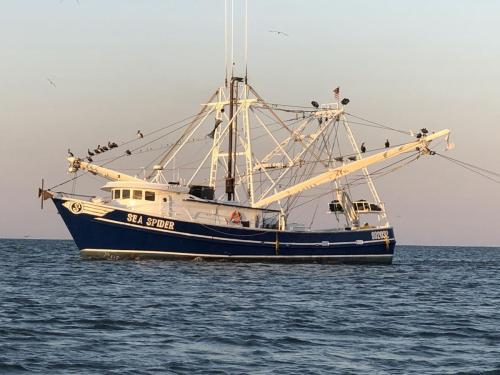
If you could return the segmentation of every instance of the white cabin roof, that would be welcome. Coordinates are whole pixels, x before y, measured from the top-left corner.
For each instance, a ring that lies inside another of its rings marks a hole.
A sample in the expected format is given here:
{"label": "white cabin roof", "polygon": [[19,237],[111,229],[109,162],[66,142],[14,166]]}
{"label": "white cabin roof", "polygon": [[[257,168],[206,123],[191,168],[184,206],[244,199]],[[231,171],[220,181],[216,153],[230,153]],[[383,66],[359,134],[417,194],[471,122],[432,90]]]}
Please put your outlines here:
{"label": "white cabin roof", "polygon": [[126,189],[138,189],[151,190],[171,192],[180,193],[189,193],[190,189],[186,186],[171,184],[166,184],[154,183],[146,181],[110,181],[100,189],[106,191],[110,191],[113,189],[125,188]]}

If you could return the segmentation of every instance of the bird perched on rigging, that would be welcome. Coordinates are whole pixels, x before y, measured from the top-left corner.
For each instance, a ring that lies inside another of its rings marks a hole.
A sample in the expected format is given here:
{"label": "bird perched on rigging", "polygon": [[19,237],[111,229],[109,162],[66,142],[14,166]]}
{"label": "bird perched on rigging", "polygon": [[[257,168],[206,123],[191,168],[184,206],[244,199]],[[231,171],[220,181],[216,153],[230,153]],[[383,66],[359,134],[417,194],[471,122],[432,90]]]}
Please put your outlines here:
{"label": "bird perched on rigging", "polygon": [[88,156],[91,157],[95,155],[95,153],[91,152],[89,148],[88,151]]}
{"label": "bird perched on rigging", "polygon": [[385,146],[385,148],[389,148],[390,147],[390,143],[388,139],[386,139]]}
{"label": "bird perched on rigging", "polygon": [[290,36],[286,33],[281,31],[275,30],[269,30],[270,33],[274,33],[278,36],[282,35],[284,36],[288,36],[286,37]]}
{"label": "bird perched on rigging", "polygon": [[209,138],[214,138],[214,135],[216,130],[223,121],[220,119],[216,119],[214,128],[213,129],[208,135]]}
{"label": "bird perched on rigging", "polygon": [[422,128],[421,131],[422,134],[424,135],[428,134],[428,130],[426,128]]}
{"label": "bird perched on rigging", "polygon": [[127,149],[125,152],[127,155],[131,155],[133,153],[131,151]]}
{"label": "bird perched on rigging", "polygon": [[67,154],[71,157],[74,157],[74,154],[70,151],[69,147],[67,151],[69,153]]}
{"label": "bird perched on rigging", "polygon": [[100,154],[101,152],[100,145],[98,145],[94,150],[95,154]]}
{"label": "bird perched on rigging", "polygon": [[365,143],[363,142],[360,147],[361,153],[365,153],[366,151]]}
{"label": "bird perched on rigging", "polygon": [[87,158],[88,162],[93,162],[93,160],[90,156],[88,157]]}
{"label": "bird perched on rigging", "polygon": [[108,147],[104,146],[101,147],[103,151],[108,151],[109,150]]}
{"label": "bird perched on rigging", "polygon": [[140,139],[144,137],[141,131],[139,129],[137,132],[137,137]]}

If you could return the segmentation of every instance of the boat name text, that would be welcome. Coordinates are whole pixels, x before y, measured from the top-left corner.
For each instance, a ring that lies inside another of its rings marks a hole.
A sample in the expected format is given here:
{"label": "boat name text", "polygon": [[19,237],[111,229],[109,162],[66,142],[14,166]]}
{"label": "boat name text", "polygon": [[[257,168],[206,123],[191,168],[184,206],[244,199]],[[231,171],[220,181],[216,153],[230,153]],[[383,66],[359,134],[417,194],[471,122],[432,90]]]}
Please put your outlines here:
{"label": "boat name text", "polygon": [[127,213],[127,222],[133,223],[136,224],[140,224],[148,227],[152,227],[169,230],[174,230],[174,223],[175,222],[166,220],[153,218],[149,217],[144,222],[143,217],[142,215],[133,214],[129,213],[128,215]]}

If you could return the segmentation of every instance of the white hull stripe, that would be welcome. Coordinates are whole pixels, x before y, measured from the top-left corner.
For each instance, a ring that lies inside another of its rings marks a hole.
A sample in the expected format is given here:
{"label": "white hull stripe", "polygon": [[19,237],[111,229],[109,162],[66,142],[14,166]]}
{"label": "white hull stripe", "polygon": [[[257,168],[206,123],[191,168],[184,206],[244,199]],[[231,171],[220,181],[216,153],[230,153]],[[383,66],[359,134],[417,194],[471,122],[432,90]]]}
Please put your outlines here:
{"label": "white hull stripe", "polygon": [[[277,245],[275,241],[268,241],[246,240],[236,238],[232,239],[223,237],[211,236],[166,230],[134,224],[122,222],[104,218],[95,218],[96,220],[121,225],[154,231],[164,233],[168,233],[176,235],[209,239],[214,240],[218,240],[231,242],[250,243],[273,245],[273,246]],[[279,242],[280,245],[297,246],[305,246],[326,247],[346,245],[361,245],[369,243],[386,243],[386,239],[380,240],[370,240],[359,243],[357,241],[341,242],[331,242],[327,245],[325,245],[321,242],[310,243],[294,242]],[[395,239],[391,237],[390,241],[394,241]]]}
{"label": "white hull stripe", "polygon": [[[77,200],[66,200],[63,204],[68,210],[74,214],[84,214],[96,216],[101,217],[110,212],[115,210],[109,208],[94,204],[85,201]],[[80,205],[78,211],[73,211],[72,207],[75,203]]]}
{"label": "white hull stripe", "polygon": [[291,255],[225,255],[191,253],[186,253],[163,251],[128,250],[110,249],[101,249],[87,248],[80,251],[84,254],[100,253],[107,254],[105,253],[114,254],[135,254],[156,255],[160,255],[182,257],[220,258],[243,259],[275,259],[279,258],[294,259],[307,258],[305,259],[326,258],[373,258],[388,259],[392,258],[392,254],[374,254],[352,255],[299,255],[295,256]]}

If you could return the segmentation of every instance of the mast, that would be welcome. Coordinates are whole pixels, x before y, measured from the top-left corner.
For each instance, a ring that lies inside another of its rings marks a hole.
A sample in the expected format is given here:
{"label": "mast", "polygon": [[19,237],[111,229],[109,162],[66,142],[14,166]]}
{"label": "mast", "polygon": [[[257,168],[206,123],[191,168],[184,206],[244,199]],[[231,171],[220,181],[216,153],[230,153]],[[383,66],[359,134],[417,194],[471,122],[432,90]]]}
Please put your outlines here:
{"label": "mast", "polygon": [[226,192],[228,201],[234,200],[236,167],[236,155],[237,133],[237,118],[238,112],[237,108],[238,104],[238,83],[243,82],[243,78],[231,76],[230,82],[229,103],[229,119],[228,150],[228,167],[226,181]]}
{"label": "mast", "polygon": [[229,120],[230,118],[228,141],[228,164],[226,182],[226,192],[228,201],[233,200],[235,184],[235,181],[233,175],[233,141],[234,125],[235,121],[234,117],[234,77],[231,76],[230,82],[229,105]]}

